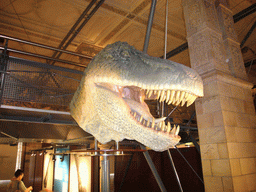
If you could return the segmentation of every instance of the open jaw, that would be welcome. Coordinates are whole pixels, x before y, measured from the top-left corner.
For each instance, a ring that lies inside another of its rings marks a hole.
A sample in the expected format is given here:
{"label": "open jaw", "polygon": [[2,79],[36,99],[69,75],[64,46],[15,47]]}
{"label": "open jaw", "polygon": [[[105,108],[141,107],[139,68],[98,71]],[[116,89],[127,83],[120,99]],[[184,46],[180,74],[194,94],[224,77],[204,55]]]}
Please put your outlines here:
{"label": "open jaw", "polygon": [[162,89],[164,90],[156,89],[143,89],[137,86],[119,86],[106,83],[98,83],[98,85],[103,86],[114,93],[118,95],[118,97],[124,101],[130,113],[130,118],[138,125],[144,129],[158,135],[159,137],[163,137],[172,140],[172,144],[177,144],[181,139],[178,134],[181,127],[175,125],[171,126],[170,122],[165,121],[166,117],[158,118],[154,118],[151,114],[149,108],[145,102],[145,100],[159,100],[159,102],[165,102],[169,105],[171,104],[184,106],[186,103],[187,107],[193,103],[198,96],[194,95],[193,93],[189,93],[184,91],[176,90],[170,90]]}
{"label": "open jaw", "polygon": [[152,100],[157,99],[161,102],[165,101],[167,104],[178,105],[191,105],[198,96],[203,96],[203,82],[200,76],[195,70],[175,62],[158,58],[152,57],[123,42],[118,42],[109,45],[96,55],[86,69],[83,77],[77,90],[74,95],[70,104],[70,108],[71,114],[81,128],[95,136],[98,141],[102,143],[106,143],[112,140],[119,141],[126,139],[135,140],[148,147],[156,151],[162,151],[174,146],[181,140],[178,135],[179,127],[173,126],[165,120],[167,118],[154,118],[151,114],[149,108],[144,100],[147,99]]}

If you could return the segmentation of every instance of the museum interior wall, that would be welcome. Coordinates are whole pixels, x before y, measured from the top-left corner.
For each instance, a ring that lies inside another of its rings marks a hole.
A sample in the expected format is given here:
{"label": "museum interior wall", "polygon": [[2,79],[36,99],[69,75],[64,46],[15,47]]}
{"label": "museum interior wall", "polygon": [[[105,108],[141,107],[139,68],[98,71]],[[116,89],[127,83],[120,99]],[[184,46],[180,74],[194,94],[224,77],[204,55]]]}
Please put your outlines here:
{"label": "museum interior wall", "polygon": [[202,162],[206,191],[252,191],[256,189],[255,181],[256,177],[255,160],[256,154],[255,147],[255,136],[256,132],[255,125],[255,110],[251,92],[253,85],[248,80],[243,61],[239,43],[233,25],[232,12],[228,8],[227,2],[220,2],[217,7],[213,3],[205,1],[183,1],[184,5],[186,23],[192,68],[197,69],[203,78],[205,91],[204,97],[197,100],[196,105],[197,119],[199,132],[201,153]]}

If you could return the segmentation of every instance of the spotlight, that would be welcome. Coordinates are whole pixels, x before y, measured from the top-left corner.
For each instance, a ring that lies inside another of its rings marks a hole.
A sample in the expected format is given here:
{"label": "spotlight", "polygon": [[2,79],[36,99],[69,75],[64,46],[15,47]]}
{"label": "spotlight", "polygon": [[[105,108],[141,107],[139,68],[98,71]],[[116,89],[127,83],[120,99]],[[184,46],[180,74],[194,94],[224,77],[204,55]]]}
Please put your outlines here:
{"label": "spotlight", "polygon": [[35,152],[33,152],[32,151],[31,156],[36,156]]}

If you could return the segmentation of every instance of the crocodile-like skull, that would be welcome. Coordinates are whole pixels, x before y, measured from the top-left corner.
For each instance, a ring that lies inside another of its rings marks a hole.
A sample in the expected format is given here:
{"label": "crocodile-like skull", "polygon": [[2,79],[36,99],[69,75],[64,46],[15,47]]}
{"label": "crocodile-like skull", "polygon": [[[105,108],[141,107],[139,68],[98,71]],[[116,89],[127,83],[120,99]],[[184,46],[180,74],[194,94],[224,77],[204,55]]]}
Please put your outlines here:
{"label": "crocodile-like skull", "polygon": [[112,140],[120,141],[125,138],[135,140],[156,151],[162,151],[174,146],[179,142],[180,138],[178,134],[179,129],[168,124],[166,125],[163,118],[156,119],[151,115],[148,107],[144,101],[146,99],[158,99],[169,104],[180,105],[188,104],[187,106],[191,105],[197,97],[203,96],[203,85],[202,80],[198,74],[192,69],[185,66],[168,60],[152,57],[123,42],[118,42],[109,45],[98,54],[94,58],[85,70],[84,75],[78,88],[70,104],[71,114],[81,128],[95,136],[98,141],[104,144]]}

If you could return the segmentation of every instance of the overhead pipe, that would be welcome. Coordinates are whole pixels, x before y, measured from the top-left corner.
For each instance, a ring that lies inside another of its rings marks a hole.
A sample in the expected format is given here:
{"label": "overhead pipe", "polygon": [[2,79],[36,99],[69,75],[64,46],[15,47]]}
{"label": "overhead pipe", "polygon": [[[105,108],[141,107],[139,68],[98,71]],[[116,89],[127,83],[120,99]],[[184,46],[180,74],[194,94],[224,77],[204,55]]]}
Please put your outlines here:
{"label": "overhead pipe", "polygon": [[49,46],[42,44],[37,43],[28,41],[21,39],[16,38],[4,35],[1,35],[0,33],[0,38],[2,38],[13,41],[26,44],[39,47],[42,48],[52,50],[58,52],[60,52],[76,56],[82,57],[88,59],[92,59],[92,57],[90,56],[83,55],[75,52],[69,51],[64,50]]}
{"label": "overhead pipe", "polygon": [[[74,30],[75,32],[71,37],[67,43],[66,44],[66,45],[61,48],[65,50],[70,44],[73,40],[75,38],[85,25],[95,13],[104,2],[106,0],[101,0],[94,8],[86,18],[83,22],[78,29]],[[55,58],[59,58],[62,54],[63,53],[59,53]],[[52,64],[53,65],[55,62],[52,63]]]}
{"label": "overhead pipe", "polygon": [[245,67],[250,67],[251,65],[255,65],[256,63],[256,62],[255,58],[245,63]]}
{"label": "overhead pipe", "polygon": [[[19,63],[23,63],[30,66],[35,66],[39,68],[43,68],[47,69],[60,71],[65,72],[72,73],[76,74],[83,75],[83,71],[73,70],[75,69],[66,68],[58,66],[54,66],[47,64],[34,61],[23,59],[11,56],[9,56],[9,60],[7,61],[12,62]],[[69,78],[71,78],[64,75],[61,75],[58,73],[53,72],[53,74],[60,75],[60,76]],[[8,70],[7,69],[7,73],[10,72],[15,72],[15,71],[15,70]],[[22,72],[22,70],[21,69],[20,72]],[[19,70],[16,70],[17,72]],[[78,81],[80,81],[79,79]]]}
{"label": "overhead pipe", "polygon": [[[64,38],[58,47],[60,50],[61,48],[67,40],[69,37],[73,32],[78,25],[86,15],[91,8],[96,2],[96,0],[92,0],[90,4],[88,5],[84,11],[80,16],[76,22],[72,27],[65,37]],[[55,57],[57,53],[56,51],[52,56],[53,57]]]}
{"label": "overhead pipe", "polygon": [[248,32],[242,41],[240,45],[240,49],[241,48],[243,47],[245,43],[251,35],[254,30],[256,27],[256,20],[253,25]]}
{"label": "overhead pipe", "polygon": [[238,22],[239,21],[249,15],[255,12],[256,10],[256,3],[253,4],[247,8],[241,11],[233,16],[234,23]]}
{"label": "overhead pipe", "polygon": [[[186,50],[187,48],[188,50],[188,43],[187,42],[183,44],[174,49],[166,54],[166,58],[168,59]],[[162,58],[165,56],[160,57]]]}
{"label": "overhead pipe", "polygon": [[[234,23],[238,22],[239,21],[249,15],[255,12],[256,10],[256,3],[254,3],[254,4],[247,8],[241,11],[233,16]],[[174,49],[166,54],[167,55],[166,58],[168,59],[186,50],[187,48],[188,50],[188,44],[187,42]],[[162,59],[165,56],[161,56]]]}
{"label": "overhead pipe", "polygon": [[[81,67],[85,67],[83,68],[87,67],[83,65],[82,64],[70,61],[63,60],[49,57],[43,55],[31,53],[30,52],[26,52],[14,49],[8,48],[7,47],[7,51],[20,54],[26,55],[39,58],[48,60],[52,60],[52,61],[64,63],[77,66]],[[0,47],[0,50],[4,50],[4,48],[2,47]]]}
{"label": "overhead pipe", "polygon": [[90,14],[89,14],[81,25],[76,31],[75,29],[75,32],[64,47],[62,48],[65,49],[68,47],[68,46],[78,34],[82,29],[84,26],[96,12],[103,3],[105,0],[101,0],[94,8]]}

